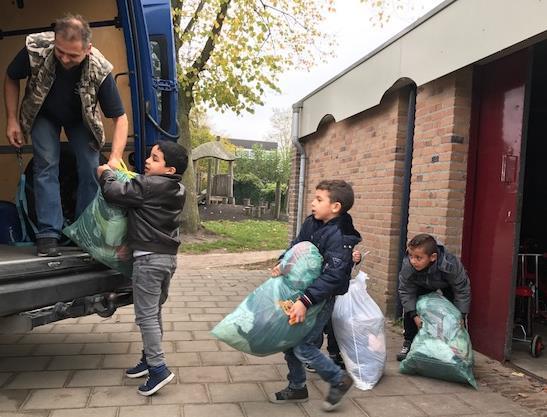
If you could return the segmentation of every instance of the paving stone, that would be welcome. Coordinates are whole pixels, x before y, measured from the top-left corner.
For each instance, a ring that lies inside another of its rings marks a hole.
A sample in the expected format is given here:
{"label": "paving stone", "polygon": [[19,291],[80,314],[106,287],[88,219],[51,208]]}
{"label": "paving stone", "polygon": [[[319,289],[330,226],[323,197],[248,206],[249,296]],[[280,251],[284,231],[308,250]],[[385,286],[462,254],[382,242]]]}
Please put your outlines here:
{"label": "paving stone", "polygon": [[221,351],[233,352],[238,350],[230,346],[223,342],[217,341],[217,342],[219,346]]}
{"label": "paving stone", "polygon": [[476,410],[458,398],[454,395],[438,394],[434,395],[420,395],[407,397],[409,401],[410,401],[430,416],[440,416],[450,414],[455,414],[459,415],[466,414],[473,414]]}
{"label": "paving stone", "polygon": [[94,324],[55,324],[50,332],[55,333],[89,333],[92,331]]}
{"label": "paving stone", "polygon": [[205,330],[209,330],[209,326],[207,322],[176,322],[172,324],[175,331],[182,331]]}
{"label": "paving stone", "polygon": [[[140,332],[127,332],[123,333],[112,333],[105,336],[108,336],[108,341],[113,342],[136,342],[141,341],[142,337]],[[166,340],[165,337],[165,332],[162,340]]]}
{"label": "paving stone", "polygon": [[163,341],[180,341],[193,340],[192,332],[188,331],[172,331],[168,332],[164,332],[163,337]]}
{"label": "paving stone", "polygon": [[[344,398],[338,409],[336,409],[336,413],[345,417],[368,417],[355,403],[348,398]],[[334,413],[330,412],[327,412],[322,409],[323,400],[311,400],[305,403],[302,403],[302,407],[306,410],[307,414],[314,417],[330,416]],[[398,417],[404,417],[402,416],[395,416]]]}
{"label": "paving stone", "polygon": [[124,377],[124,373],[122,370],[114,369],[106,369],[104,370],[81,370],[75,372],[67,386],[70,387],[81,387],[104,386],[110,386],[121,385]]}
{"label": "paving stone", "polygon": [[0,386],[1,388],[12,375],[11,373],[0,373]]}
{"label": "paving stone", "polygon": [[134,328],[134,324],[130,323],[122,323],[106,324],[100,323],[102,324],[95,324],[93,328],[93,333],[112,333],[131,332]]}
{"label": "paving stone", "polygon": [[118,406],[130,406],[147,404],[148,398],[137,393],[135,387],[122,387],[94,387],[89,403],[89,407]]}
{"label": "paving stone", "polygon": [[245,366],[229,366],[228,369],[232,378],[233,382],[258,381],[273,381],[281,379],[281,377],[277,372],[274,366],[270,365],[249,365]]}
{"label": "paving stone", "polygon": [[[143,349],[143,347],[142,342],[138,341],[140,342],[134,342],[130,344],[130,348],[128,352],[133,353],[141,354]],[[162,341],[162,348],[165,354],[166,353],[172,353],[175,351],[174,348],[174,343],[167,341],[163,340],[165,341]]]}
{"label": "paving stone", "polygon": [[295,404],[275,404],[268,402],[250,402],[242,404],[247,416],[248,417],[285,417],[289,416],[294,417],[303,417],[307,415]]}
{"label": "paving stone", "polygon": [[207,331],[192,331],[191,333],[193,336],[193,340],[216,340],[216,338],[212,335],[210,331],[206,330]]}
{"label": "paving stone", "polygon": [[111,354],[128,353],[129,349],[129,343],[123,343],[88,343],[85,345],[82,354]]}
{"label": "paving stone", "polygon": [[0,344],[0,357],[28,356],[32,351],[36,347],[33,345],[28,345],[18,344],[20,345],[12,344]]}
{"label": "paving stone", "polygon": [[416,386],[418,388],[425,394],[434,394],[469,393],[473,393],[477,391],[470,385],[453,382],[444,381],[435,379],[418,376],[412,376],[408,378],[409,383]]}
{"label": "paving stone", "polygon": [[374,394],[378,396],[387,395],[387,396],[398,395],[422,395],[422,392],[416,387],[412,384],[410,384],[408,379],[404,376],[384,376],[378,383],[374,388]]}
{"label": "paving stone", "polygon": [[218,345],[215,341],[209,340],[211,341],[184,341],[176,342],[176,352],[217,352],[220,350]]}
{"label": "paving stone", "polygon": [[140,360],[141,354],[133,354],[119,355],[112,354],[114,355],[105,355],[103,360],[102,367],[108,369],[114,368],[115,369],[125,369],[133,366]]}
{"label": "paving stone", "polygon": [[196,366],[200,365],[200,362],[198,354],[194,352],[189,352],[185,353],[170,353],[166,355],[166,361],[169,366],[175,367],[192,366]]}
{"label": "paving stone", "polygon": [[367,413],[369,417],[425,417],[426,415],[413,404],[408,401],[407,397],[399,396],[393,397],[372,397],[364,399],[354,399],[355,402]]}
{"label": "paving stone", "polygon": [[52,362],[48,365],[48,370],[66,370],[89,369],[97,369],[101,361],[102,357],[101,355],[76,355],[72,356],[57,356],[53,358]]}
{"label": "paving stone", "polygon": [[33,355],[39,356],[54,355],[74,355],[78,354],[82,351],[83,347],[83,343],[59,343],[57,344],[41,344],[33,351]]}
{"label": "paving stone", "polygon": [[101,407],[99,408],[88,408],[76,409],[56,410],[52,411],[50,417],[116,417],[117,408],[111,407]]}
{"label": "paving stone", "polygon": [[496,393],[468,392],[466,393],[460,393],[456,394],[456,397],[464,401],[464,402],[480,412],[489,413],[518,412],[521,408],[512,401]]}
{"label": "paving stone", "polygon": [[238,352],[201,352],[200,355],[203,365],[241,365],[245,363],[244,357],[242,353]]}
{"label": "paving stone", "polygon": [[179,378],[180,382],[185,383],[197,382],[198,383],[221,382],[228,382],[228,374],[226,368],[222,366],[202,366],[200,367],[183,367],[178,369]]}
{"label": "paving stone", "polygon": [[69,334],[66,338],[66,343],[105,343],[109,341],[109,335],[107,334],[91,333],[87,334]]}
{"label": "paving stone", "polygon": [[29,412],[20,413],[14,412],[2,412],[0,413],[0,417],[48,417],[49,411],[33,411]]}
{"label": "paving stone", "polygon": [[34,371],[45,370],[48,363],[51,361],[51,357],[19,357],[15,358],[0,358],[0,371]]}
{"label": "paving stone", "polygon": [[173,404],[196,403],[208,403],[209,400],[205,386],[201,384],[177,384],[171,383],[166,386],[156,395],[152,396],[152,404]]}
{"label": "paving stone", "polygon": [[198,314],[203,313],[205,312],[203,308],[197,307],[175,307],[171,308],[171,313],[182,314]]}
{"label": "paving stone", "polygon": [[201,321],[210,322],[214,322],[216,323],[220,321],[224,318],[224,314],[190,314],[190,317],[192,321],[197,322],[203,322]]}
{"label": "paving stone", "polygon": [[73,408],[83,408],[86,404],[91,390],[87,388],[61,388],[59,389],[42,389],[33,391],[24,405],[23,409],[50,409]]}
{"label": "paving stone", "polygon": [[[245,417],[239,405],[237,404],[225,403],[227,404],[188,404],[183,406],[184,414],[183,412],[184,417]],[[264,417],[270,417],[268,416],[261,416]]]}
{"label": "paving stone", "polygon": [[20,342],[20,341],[24,336],[24,334],[2,334],[2,343],[5,344],[14,344]]}
{"label": "paving stone", "polygon": [[[35,344],[56,343],[61,343],[67,338],[67,334],[48,334],[33,333],[29,334],[25,334],[17,343],[24,344]],[[4,334],[2,337],[4,338]]]}
{"label": "paving stone", "polygon": [[204,309],[206,314],[221,314],[223,317],[233,311],[233,309],[225,307],[210,307]]}
{"label": "paving stone", "polygon": [[146,405],[148,406],[130,407],[121,407],[118,417],[148,417],[152,416],[157,417],[180,417],[182,414],[181,407],[178,405]]}
{"label": "paving stone", "polygon": [[59,388],[63,387],[70,373],[69,371],[39,371],[37,372],[24,372],[18,373],[15,377],[7,386],[7,388],[14,389],[28,389],[51,388]]}
{"label": "paving stone", "polygon": [[264,401],[265,399],[263,392],[258,384],[246,383],[236,383],[228,384],[214,383],[209,385],[209,389],[214,403],[225,402],[231,402]]}
{"label": "paving stone", "polygon": [[21,405],[27,397],[29,390],[14,390],[2,389],[0,392],[0,411],[16,411]]}

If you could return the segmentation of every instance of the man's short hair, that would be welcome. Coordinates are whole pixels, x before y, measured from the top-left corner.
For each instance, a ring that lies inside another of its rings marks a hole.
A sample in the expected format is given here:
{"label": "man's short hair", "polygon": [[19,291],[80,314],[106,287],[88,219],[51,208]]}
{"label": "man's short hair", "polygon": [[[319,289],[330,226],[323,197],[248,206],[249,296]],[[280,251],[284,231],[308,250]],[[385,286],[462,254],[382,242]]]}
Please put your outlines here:
{"label": "man's short hair", "polygon": [[186,149],[178,143],[172,141],[162,140],[157,141],[158,148],[163,152],[165,163],[167,168],[172,167],[176,168],[176,174],[183,175],[187,168],[188,164],[188,155]]}
{"label": "man's short hair", "polygon": [[316,185],[316,190],[324,190],[329,192],[329,196],[331,203],[339,202],[341,206],[341,214],[345,213],[350,210],[354,203],[354,193],[351,185],[343,180],[323,180]]}
{"label": "man's short hair", "polygon": [[80,15],[67,14],[63,17],[56,20],[54,27],[55,36],[59,36],[68,41],[82,40],[83,48],[87,48],[91,41],[91,29],[87,20]]}
{"label": "man's short hair", "polygon": [[438,253],[438,249],[436,240],[432,236],[428,234],[418,234],[411,239],[408,243],[407,247],[410,249],[414,249],[419,248],[423,249],[425,253],[429,256],[435,253]]}

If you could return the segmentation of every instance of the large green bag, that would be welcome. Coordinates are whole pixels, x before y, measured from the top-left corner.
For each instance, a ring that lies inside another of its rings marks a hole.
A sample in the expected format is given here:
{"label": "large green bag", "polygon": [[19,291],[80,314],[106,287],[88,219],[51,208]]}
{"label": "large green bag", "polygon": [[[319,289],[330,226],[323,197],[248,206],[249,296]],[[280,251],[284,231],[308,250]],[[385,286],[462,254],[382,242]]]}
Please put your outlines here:
{"label": "large green bag", "polygon": [[280,264],[282,276],[269,279],[248,295],[236,309],[215,326],[211,333],[217,338],[238,350],[258,356],[264,356],[284,351],[298,344],[309,332],[315,323],[317,315],[323,306],[324,302],[309,308],[304,322],[290,326],[288,322],[288,317],[279,305],[279,301],[290,300],[295,301],[320,273],[322,264],[322,257],[316,247],[311,242],[300,242],[286,252]]}
{"label": "large green bag", "polygon": [[476,381],[473,374],[473,352],[470,338],[468,332],[461,324],[461,312],[448,300],[437,292],[433,292],[419,297],[416,307],[417,311],[423,322],[422,328],[418,332],[412,343],[411,348],[406,358],[400,365],[400,372],[408,374],[417,374],[429,377],[456,382],[468,383],[477,389]]}
{"label": "large green bag", "polygon": [[[130,277],[132,273],[133,259],[126,244],[127,226],[127,215],[125,209],[106,202],[100,190],[98,190],[97,195],[74,223],[64,228],[63,233],[94,258],[100,262],[120,272],[126,277]],[[124,168],[115,170],[116,180],[124,182],[130,181],[136,174]]]}

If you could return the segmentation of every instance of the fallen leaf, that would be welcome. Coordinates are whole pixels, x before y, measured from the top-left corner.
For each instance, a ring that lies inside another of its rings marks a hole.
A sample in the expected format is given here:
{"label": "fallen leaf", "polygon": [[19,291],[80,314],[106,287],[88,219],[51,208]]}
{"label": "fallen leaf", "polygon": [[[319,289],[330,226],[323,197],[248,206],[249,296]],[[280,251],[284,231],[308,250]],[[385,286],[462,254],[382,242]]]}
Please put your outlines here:
{"label": "fallen leaf", "polygon": [[524,375],[524,374],[519,372],[513,372],[510,374],[514,376],[523,377]]}

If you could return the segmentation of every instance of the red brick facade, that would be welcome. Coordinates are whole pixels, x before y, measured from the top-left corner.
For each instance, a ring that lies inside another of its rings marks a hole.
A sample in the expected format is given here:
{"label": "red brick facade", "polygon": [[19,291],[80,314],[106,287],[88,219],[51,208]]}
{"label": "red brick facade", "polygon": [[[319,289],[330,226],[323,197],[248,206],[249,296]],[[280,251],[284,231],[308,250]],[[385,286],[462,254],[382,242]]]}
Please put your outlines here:
{"label": "red brick facade", "polygon": [[[393,314],[395,308],[401,205],[409,89],[404,88],[386,94],[379,105],[345,120],[328,124],[302,140],[307,157],[304,190],[304,216],[308,215],[315,185],[322,179],[343,179],[353,184],[356,199],[350,213],[363,238],[360,248],[371,251],[365,261],[364,269],[371,278],[368,285],[369,292],[385,313]],[[418,88],[417,96],[408,235],[424,232],[433,234],[451,250],[459,254],[461,249],[472,85],[472,70],[464,69]],[[291,180],[290,219],[290,235],[295,232],[296,196],[298,185],[299,158],[294,155]]]}

